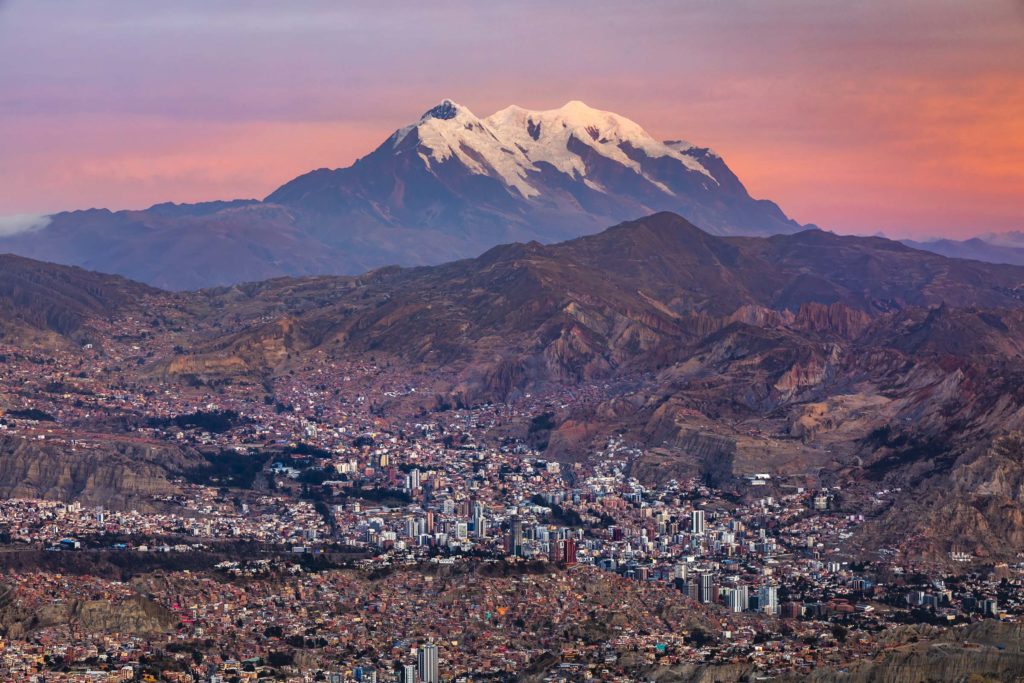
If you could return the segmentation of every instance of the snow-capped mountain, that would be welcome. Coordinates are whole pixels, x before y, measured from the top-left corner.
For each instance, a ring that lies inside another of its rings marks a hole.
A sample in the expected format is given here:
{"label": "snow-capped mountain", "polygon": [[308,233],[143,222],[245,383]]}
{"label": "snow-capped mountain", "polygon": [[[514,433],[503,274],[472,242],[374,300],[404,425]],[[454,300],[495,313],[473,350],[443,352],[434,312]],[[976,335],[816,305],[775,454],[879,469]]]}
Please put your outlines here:
{"label": "snow-capped mountain", "polygon": [[795,231],[801,228],[771,202],[754,200],[720,157],[710,150],[681,141],[658,141],[636,123],[620,115],[594,109],[576,100],[554,110],[532,111],[514,105],[481,119],[466,107],[446,99],[413,124],[397,130],[378,149],[349,168],[332,171],[320,170],[297,178],[270,195],[266,201],[329,211],[357,208],[392,226],[444,227],[445,231],[468,237],[481,233],[503,240],[534,239],[544,242],[586,234],[614,222],[663,210],[675,211],[716,234],[770,234]]}
{"label": "snow-capped mountain", "polygon": [[347,168],[314,170],[283,185],[262,201],[250,200],[189,205],[160,204],[144,211],[87,210],[54,215],[43,228],[0,239],[0,250],[122,275],[162,287],[178,289],[222,285],[283,275],[354,274],[385,265],[425,265],[474,256],[498,244],[536,240],[549,243],[597,232],[612,224],[661,211],[673,211],[714,234],[770,234],[794,232],[802,228],[770,201],[753,199],[721,158],[709,149],[680,141],[658,141],[630,119],[574,101],[554,110],[534,111],[512,106],[483,119],[454,101],[444,100],[410,125],[398,129],[374,151]]}
{"label": "snow-capped mountain", "polygon": [[673,195],[672,190],[645,172],[639,162],[629,156],[629,150],[637,151],[649,158],[671,158],[717,182],[693,153],[695,147],[686,143],[663,143],[655,140],[634,122],[612,113],[595,110],[578,101],[573,101],[556,110],[532,111],[513,105],[481,121],[466,108],[448,99],[422,116],[420,123],[397,130],[390,140],[395,149],[415,131],[419,144],[417,152],[428,166],[455,158],[473,173],[495,177],[527,199],[542,196],[546,188],[540,177],[546,165],[582,183],[594,191],[605,192],[603,187],[589,178],[585,155],[595,154],[627,168],[668,195]]}

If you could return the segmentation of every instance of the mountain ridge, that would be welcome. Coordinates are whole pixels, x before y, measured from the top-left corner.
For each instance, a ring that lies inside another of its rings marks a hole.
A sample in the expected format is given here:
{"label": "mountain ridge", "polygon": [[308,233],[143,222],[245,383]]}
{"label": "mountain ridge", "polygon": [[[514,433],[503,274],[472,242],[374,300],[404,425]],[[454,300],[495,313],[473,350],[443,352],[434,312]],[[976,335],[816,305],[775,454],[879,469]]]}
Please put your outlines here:
{"label": "mountain ridge", "polygon": [[902,240],[902,243],[917,249],[928,251],[952,258],[969,259],[993,263],[999,263],[1015,265],[1024,265],[1024,241],[1012,239],[1013,233],[1009,233],[1007,238],[1002,240],[996,235],[969,238],[965,240],[945,239],[937,239],[921,241],[909,240]]}
{"label": "mountain ridge", "polygon": [[96,209],[53,214],[47,224],[30,232],[0,237],[0,249],[32,258],[118,274],[165,289],[186,290],[285,276],[352,275],[387,265],[431,265],[474,256],[497,244],[532,241],[551,243],[599,231],[608,225],[665,209],[680,213],[712,232],[724,234],[771,234],[802,229],[771,201],[753,199],[722,159],[710,150],[679,141],[659,142],[631,120],[574,101],[556,110],[535,111],[512,106],[482,120],[461,105],[446,99],[412,124],[398,129],[372,152],[343,169],[316,169],[286,182],[262,200],[243,199],[186,205],[164,202],[144,210],[120,211]]}
{"label": "mountain ridge", "polygon": [[149,295],[156,294],[158,290],[119,276],[91,272],[78,267],[46,263],[10,254],[0,254],[0,340],[8,342],[36,334],[54,335],[51,339],[76,337],[85,322],[92,318],[108,318],[127,305]]}
{"label": "mountain ridge", "polygon": [[[679,346],[696,340],[713,320],[762,321],[777,316],[808,328],[860,330],[866,326],[859,314],[875,317],[908,308],[947,305],[1005,308],[1024,308],[1024,272],[1022,268],[952,260],[878,238],[835,236],[818,230],[768,238],[714,237],[674,214],[662,213],[611,227],[604,232],[552,245],[532,243],[496,246],[478,257],[435,266],[383,271],[352,280],[319,305],[289,319],[287,330],[272,324],[256,332],[254,339],[287,338],[317,347],[337,344],[352,352],[373,350],[398,354],[415,363],[445,364],[485,359],[488,366],[510,362],[520,367],[522,378],[590,378],[607,375],[619,367],[668,360],[678,354]],[[237,340],[207,350],[215,356],[231,355],[251,342]],[[824,306],[823,312],[808,312],[806,305]]]}

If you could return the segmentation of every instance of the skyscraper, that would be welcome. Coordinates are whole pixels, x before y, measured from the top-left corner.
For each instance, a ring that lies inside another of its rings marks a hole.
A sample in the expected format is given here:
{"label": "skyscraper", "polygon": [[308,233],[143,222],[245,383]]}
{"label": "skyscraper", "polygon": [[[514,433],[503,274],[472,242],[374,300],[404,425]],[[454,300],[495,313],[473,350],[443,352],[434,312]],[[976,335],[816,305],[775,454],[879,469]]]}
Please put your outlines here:
{"label": "skyscraper", "polygon": [[398,676],[398,683],[417,683],[417,666],[410,664],[404,665]]}
{"label": "skyscraper", "polygon": [[705,514],[703,510],[692,510],[690,516],[690,529],[693,534],[701,535],[705,533]]}
{"label": "skyscraper", "polygon": [[728,606],[730,610],[735,613],[739,613],[745,611],[748,605],[748,587],[744,585],[738,585],[733,588],[728,597]]}
{"label": "skyscraper", "polygon": [[520,518],[513,518],[511,522],[510,535],[510,551],[512,555],[518,556],[522,556],[523,552],[523,526]]}
{"label": "skyscraper", "polygon": [[439,667],[438,650],[437,646],[432,643],[428,643],[420,646],[418,653],[418,667],[419,679],[421,683],[439,683]]}
{"label": "skyscraper", "polygon": [[472,510],[472,519],[474,532],[477,537],[481,538],[485,538],[487,534],[487,522],[484,516],[484,506],[479,502],[474,502]]}
{"label": "skyscraper", "polygon": [[564,540],[564,553],[563,562],[568,566],[575,565],[577,561],[577,544],[575,539],[570,537]]}
{"label": "skyscraper", "polygon": [[778,590],[777,586],[768,585],[761,588],[759,592],[759,608],[764,612],[770,614],[778,614],[779,610],[778,595]]}
{"label": "skyscraper", "polygon": [[714,583],[714,575],[710,573],[704,573],[699,576],[698,592],[698,600],[703,603],[710,603],[714,601],[717,596]]}

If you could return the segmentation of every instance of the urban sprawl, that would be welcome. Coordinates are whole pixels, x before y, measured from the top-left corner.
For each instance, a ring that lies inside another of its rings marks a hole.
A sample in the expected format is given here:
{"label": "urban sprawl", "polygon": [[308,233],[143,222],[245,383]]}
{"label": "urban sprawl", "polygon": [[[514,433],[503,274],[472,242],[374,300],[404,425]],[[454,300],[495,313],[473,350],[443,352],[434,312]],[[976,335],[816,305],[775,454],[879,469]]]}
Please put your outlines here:
{"label": "urban sprawl", "polygon": [[[119,343],[43,357],[15,347],[0,347],[0,393],[13,409],[1,418],[0,434],[62,451],[104,453],[114,442],[181,445],[205,454],[206,462],[131,503],[106,505],[14,496],[0,502],[2,578],[0,676],[5,681],[401,681],[405,682],[535,680],[637,680],[640,672],[692,664],[747,664],[766,676],[845,666],[893,647],[895,633],[915,628],[922,636],[988,619],[1015,621],[1023,614],[1020,565],[979,566],[965,555],[961,573],[940,572],[898,560],[895,552],[857,558],[844,544],[864,517],[841,511],[836,488],[794,486],[757,472],[746,476],[742,497],[716,489],[695,477],[644,485],[629,473],[641,450],[612,434],[585,459],[556,461],[522,439],[500,435],[513,421],[542,422],[549,411],[602,395],[601,384],[547,390],[500,405],[452,406],[399,416],[380,410],[385,401],[430,390],[415,376],[381,362],[316,357],[262,386],[246,383],[184,387],[133,382],[127,369],[158,349],[140,320],[126,319],[106,332]],[[117,434],[103,425],[128,415]]]}

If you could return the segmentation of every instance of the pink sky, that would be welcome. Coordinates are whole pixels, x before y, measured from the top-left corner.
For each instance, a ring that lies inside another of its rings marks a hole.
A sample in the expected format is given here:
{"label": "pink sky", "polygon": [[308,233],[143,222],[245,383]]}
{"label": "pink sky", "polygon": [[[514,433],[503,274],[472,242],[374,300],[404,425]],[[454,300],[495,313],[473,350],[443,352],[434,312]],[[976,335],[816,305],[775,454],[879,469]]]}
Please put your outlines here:
{"label": "pink sky", "polygon": [[962,236],[1024,227],[1024,7],[1020,0],[899,0],[884,2],[711,1],[453,3],[286,3],[236,0],[139,3],[128,0],[0,1],[0,216],[87,207],[136,208],[159,202],[264,196],[291,177],[313,168],[346,166],[446,96],[484,116],[509,104],[548,109],[573,98],[631,117],[660,138],[683,138],[716,148],[756,196],[775,199],[793,218],[843,232]]}

